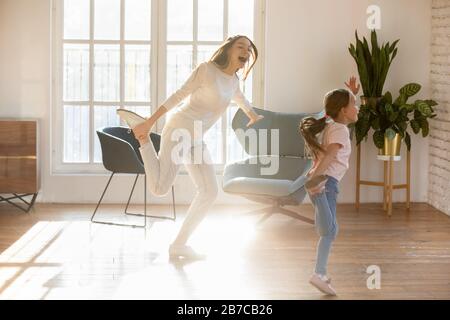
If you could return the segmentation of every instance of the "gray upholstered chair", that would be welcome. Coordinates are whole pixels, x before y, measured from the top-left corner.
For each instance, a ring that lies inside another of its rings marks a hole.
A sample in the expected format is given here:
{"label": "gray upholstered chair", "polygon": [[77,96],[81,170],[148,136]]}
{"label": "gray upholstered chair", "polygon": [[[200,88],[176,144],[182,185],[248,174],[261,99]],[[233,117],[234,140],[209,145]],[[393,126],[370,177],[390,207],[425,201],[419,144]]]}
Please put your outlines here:
{"label": "gray upholstered chair", "polygon": [[[172,185],[172,199],[173,217],[155,216],[147,214],[147,183],[145,177],[145,171],[141,155],[139,149],[139,143],[130,132],[129,128],[123,127],[105,127],[97,129],[97,133],[100,143],[102,151],[102,161],[105,168],[112,173],[91,217],[91,222],[112,225],[120,226],[141,227],[145,228],[147,223],[147,217],[162,219],[169,219],[175,221],[176,217],[175,204],[175,197],[174,188]],[[128,215],[140,216],[144,217],[144,223],[139,225],[133,224],[109,222],[95,220],[95,216],[112,179],[115,174],[131,174],[136,175],[128,200],[124,213]],[[127,212],[138,179],[140,175],[144,175],[144,214]],[[160,146],[160,135],[152,132],[149,137],[158,153]]]}
{"label": "gray upholstered chair", "polygon": [[[275,213],[283,214],[314,225],[314,221],[282,206],[289,205],[298,205],[302,203],[306,195],[304,184],[306,180],[306,175],[312,165],[312,160],[307,156],[303,139],[298,130],[299,123],[304,117],[311,116],[318,118],[323,116],[324,112],[314,113],[282,113],[254,108],[258,114],[262,114],[264,118],[250,128],[245,128],[249,120],[242,110],[237,111],[232,122],[232,127],[235,132],[240,143],[247,154],[247,158],[233,163],[227,164],[224,169],[223,190],[228,193],[242,196],[253,201],[270,204],[271,206],[251,212],[264,214],[259,222],[263,221]],[[279,164],[278,169],[275,174],[266,175],[263,170],[268,170],[270,165],[266,164],[270,160],[277,160]],[[248,129],[252,130],[258,141],[257,145],[248,143],[248,137],[252,135]],[[277,133],[270,129],[278,129],[279,139],[274,139],[274,143],[280,141],[278,150],[271,142],[273,133],[275,138]],[[260,138],[267,141],[262,141],[262,147],[260,147]],[[264,131],[267,132],[267,140],[265,136]]]}

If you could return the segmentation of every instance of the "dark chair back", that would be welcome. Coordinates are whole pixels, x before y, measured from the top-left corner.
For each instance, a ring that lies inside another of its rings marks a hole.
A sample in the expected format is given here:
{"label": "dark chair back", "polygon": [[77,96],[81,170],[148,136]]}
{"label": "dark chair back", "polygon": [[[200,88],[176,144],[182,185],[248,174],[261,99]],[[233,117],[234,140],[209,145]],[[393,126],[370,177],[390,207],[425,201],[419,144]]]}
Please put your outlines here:
{"label": "dark chair back", "polygon": [[[102,151],[102,159],[104,167],[108,170],[115,173],[145,174],[145,171],[139,149],[139,142],[129,130],[129,128],[123,127],[104,127],[96,130],[100,143]],[[155,133],[151,133],[150,137],[156,151],[158,152],[160,147],[160,135]]]}

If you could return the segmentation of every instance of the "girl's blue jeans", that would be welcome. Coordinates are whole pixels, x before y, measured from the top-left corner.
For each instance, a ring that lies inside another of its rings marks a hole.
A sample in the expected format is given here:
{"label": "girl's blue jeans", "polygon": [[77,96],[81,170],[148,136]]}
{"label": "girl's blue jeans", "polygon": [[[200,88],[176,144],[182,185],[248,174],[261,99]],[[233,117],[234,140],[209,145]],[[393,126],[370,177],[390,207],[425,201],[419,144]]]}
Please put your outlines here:
{"label": "girl's blue jeans", "polygon": [[329,255],[332,244],[338,232],[338,226],[336,216],[336,204],[337,194],[339,193],[338,186],[338,180],[333,177],[328,176],[324,191],[318,194],[311,196],[310,197],[315,209],[315,226],[320,238],[317,248],[317,256],[315,272],[322,275],[326,275],[326,269]]}

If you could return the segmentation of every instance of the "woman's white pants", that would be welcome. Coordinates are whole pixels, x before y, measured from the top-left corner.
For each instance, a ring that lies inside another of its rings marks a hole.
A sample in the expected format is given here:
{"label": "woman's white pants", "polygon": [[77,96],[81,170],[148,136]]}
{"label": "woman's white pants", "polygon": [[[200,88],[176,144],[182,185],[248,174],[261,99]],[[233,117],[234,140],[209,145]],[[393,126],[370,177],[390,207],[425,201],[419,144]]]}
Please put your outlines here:
{"label": "woman's white pants", "polygon": [[173,139],[176,128],[165,125],[161,135],[161,140],[159,154],[157,154],[152,143],[150,142],[140,147],[140,151],[145,168],[147,184],[152,194],[156,196],[163,196],[169,192],[173,184],[180,167],[183,163],[196,188],[196,194],[187,212],[186,217],[174,243],[180,245],[185,244],[190,236],[203,219],[217,196],[218,192],[218,188],[214,169],[209,152],[204,142],[185,144],[181,147],[181,139]]}

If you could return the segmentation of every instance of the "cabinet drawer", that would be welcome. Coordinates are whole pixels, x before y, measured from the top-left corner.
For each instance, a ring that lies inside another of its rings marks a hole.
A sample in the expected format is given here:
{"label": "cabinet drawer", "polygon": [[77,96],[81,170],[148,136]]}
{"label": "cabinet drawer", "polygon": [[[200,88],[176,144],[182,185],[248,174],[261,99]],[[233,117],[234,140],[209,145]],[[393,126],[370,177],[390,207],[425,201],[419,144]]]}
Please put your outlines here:
{"label": "cabinet drawer", "polygon": [[37,121],[28,121],[0,120],[0,193],[37,193],[39,188],[38,183],[37,148]]}

